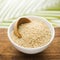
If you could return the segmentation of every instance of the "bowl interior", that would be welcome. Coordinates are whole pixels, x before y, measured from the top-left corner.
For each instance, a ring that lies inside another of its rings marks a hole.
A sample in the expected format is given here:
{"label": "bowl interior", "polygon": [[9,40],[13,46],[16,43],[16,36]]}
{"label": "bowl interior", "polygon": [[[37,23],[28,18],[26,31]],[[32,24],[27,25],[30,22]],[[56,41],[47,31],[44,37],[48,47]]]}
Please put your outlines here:
{"label": "bowl interior", "polygon": [[[52,41],[54,37],[54,32],[55,34],[54,29],[51,23],[48,22],[45,18],[36,16],[23,16],[30,19],[34,19],[32,20],[36,19],[40,21],[40,20],[46,23],[50,29],[51,33],[51,38],[49,42],[45,45],[40,47],[40,48],[50,44]],[[16,45],[18,46],[19,45],[15,43],[11,38],[11,31],[13,30],[14,24],[16,21],[20,19],[19,17],[17,20],[12,23],[8,29],[8,36],[10,40],[11,41]],[[21,47],[20,45],[19,47]],[[37,48],[39,48],[38,46]],[[23,46],[23,48],[24,48],[24,47]],[[34,49],[34,48],[33,47],[33,49]]]}

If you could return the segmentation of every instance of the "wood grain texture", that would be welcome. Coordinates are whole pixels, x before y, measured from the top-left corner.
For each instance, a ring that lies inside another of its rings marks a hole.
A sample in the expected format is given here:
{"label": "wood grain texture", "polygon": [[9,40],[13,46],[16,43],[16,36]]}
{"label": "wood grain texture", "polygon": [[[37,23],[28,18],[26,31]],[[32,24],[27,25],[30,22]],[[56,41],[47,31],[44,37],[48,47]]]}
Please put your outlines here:
{"label": "wood grain texture", "polygon": [[56,31],[55,36],[55,37],[53,41],[48,48],[44,51],[38,54],[32,55],[24,54],[20,52],[15,48],[14,47],[10,42],[7,35],[7,29],[1,28],[0,29],[0,60],[60,60],[60,28],[55,28],[55,33]]}

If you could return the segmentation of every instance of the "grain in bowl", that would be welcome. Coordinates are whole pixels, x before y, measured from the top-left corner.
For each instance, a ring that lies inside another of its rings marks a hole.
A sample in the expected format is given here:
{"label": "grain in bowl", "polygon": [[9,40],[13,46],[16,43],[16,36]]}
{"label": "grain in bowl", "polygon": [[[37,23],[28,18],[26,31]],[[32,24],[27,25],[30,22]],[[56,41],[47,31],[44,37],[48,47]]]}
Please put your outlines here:
{"label": "grain in bowl", "polygon": [[51,37],[51,32],[48,26],[45,22],[37,20],[38,19],[32,20],[34,19],[29,19],[32,21],[30,23],[22,24],[19,26],[19,31],[22,36],[22,38],[18,38],[14,33],[14,30],[12,30],[11,35],[12,40],[17,44],[20,46],[27,48],[35,48],[40,47],[46,44],[50,41]]}

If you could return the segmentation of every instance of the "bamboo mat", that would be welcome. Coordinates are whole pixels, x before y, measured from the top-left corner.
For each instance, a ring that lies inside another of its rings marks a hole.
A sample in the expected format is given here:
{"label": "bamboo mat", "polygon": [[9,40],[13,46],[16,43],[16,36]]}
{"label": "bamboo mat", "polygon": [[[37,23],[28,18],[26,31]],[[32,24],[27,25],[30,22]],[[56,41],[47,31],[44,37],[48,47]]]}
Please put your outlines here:
{"label": "bamboo mat", "polygon": [[3,28],[0,28],[0,60],[41,60],[39,59],[44,60],[60,60],[60,28],[55,28],[56,33],[54,34],[56,34],[54,39],[50,46],[44,51],[38,54],[34,55],[30,55],[24,54],[20,52],[16,49],[13,47],[13,46],[10,42],[7,36],[7,29]]}

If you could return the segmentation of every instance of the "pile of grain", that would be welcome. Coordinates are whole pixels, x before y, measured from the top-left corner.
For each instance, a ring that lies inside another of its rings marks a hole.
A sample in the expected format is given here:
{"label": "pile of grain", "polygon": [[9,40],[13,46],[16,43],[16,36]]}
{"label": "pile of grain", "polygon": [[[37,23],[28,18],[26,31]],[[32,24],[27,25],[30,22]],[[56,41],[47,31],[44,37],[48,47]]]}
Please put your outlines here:
{"label": "pile of grain", "polygon": [[19,29],[20,33],[22,36],[22,38],[18,38],[14,33],[14,31],[12,31],[11,36],[12,40],[19,45],[25,47],[30,48],[34,48],[42,46],[49,42],[51,37],[51,33],[49,28],[48,27],[44,22],[35,20],[32,20],[31,23],[28,23],[20,25]]}

